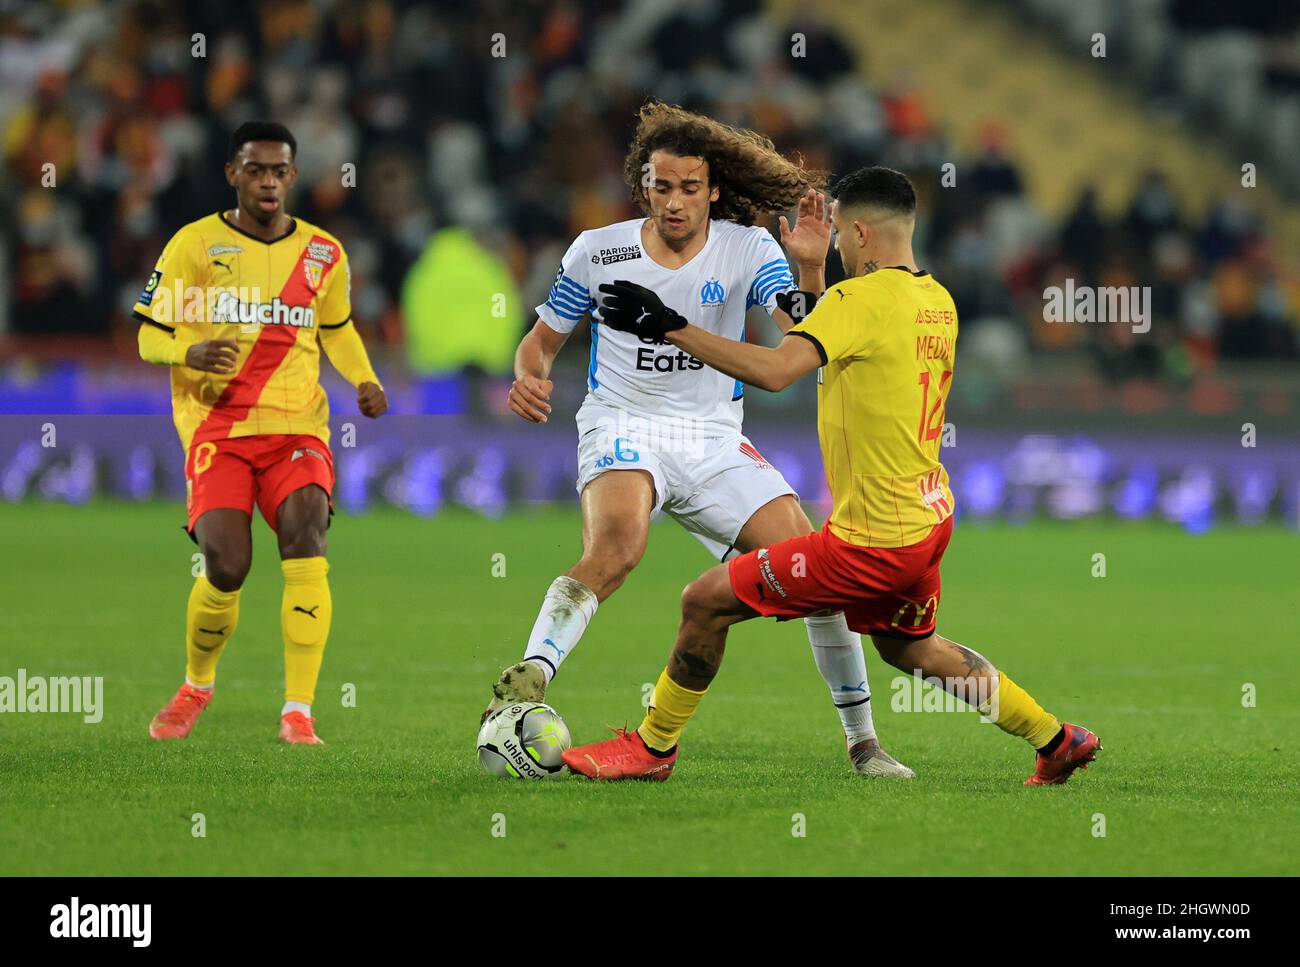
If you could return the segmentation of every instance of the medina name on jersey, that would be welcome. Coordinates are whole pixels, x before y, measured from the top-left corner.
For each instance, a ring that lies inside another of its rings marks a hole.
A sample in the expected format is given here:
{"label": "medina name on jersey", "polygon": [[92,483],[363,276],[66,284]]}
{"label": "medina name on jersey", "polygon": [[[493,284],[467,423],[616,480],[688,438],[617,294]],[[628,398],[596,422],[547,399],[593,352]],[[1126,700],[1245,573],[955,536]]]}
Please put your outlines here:
{"label": "medina name on jersey", "polygon": [[707,424],[721,432],[738,431],[741,425],[743,385],[672,345],[658,345],[601,324],[601,284],[624,280],[652,289],[665,304],[683,315],[690,323],[731,339],[744,340],[746,312],[761,305],[770,313],[776,308],[776,295],[796,289],[783,249],[766,228],[742,226],[727,220],[712,219],[704,247],[686,264],[673,270],[658,264],[645,252],[641,237],[642,218],[583,232],[568,249],[545,304],[537,307],[538,317],[557,332],[570,333],[586,313],[592,313],[591,354],[588,372],[588,399],[647,416],[691,417],[696,424]]}

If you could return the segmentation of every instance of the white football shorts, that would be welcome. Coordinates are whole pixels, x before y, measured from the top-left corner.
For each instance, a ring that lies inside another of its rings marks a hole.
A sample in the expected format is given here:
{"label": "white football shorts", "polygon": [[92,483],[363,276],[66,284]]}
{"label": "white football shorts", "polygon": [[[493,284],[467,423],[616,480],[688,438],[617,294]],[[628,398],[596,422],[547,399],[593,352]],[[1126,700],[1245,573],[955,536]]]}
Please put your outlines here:
{"label": "white football shorts", "polygon": [[702,431],[688,418],[644,417],[588,401],[578,410],[578,493],[603,472],[641,469],[653,477],[655,496],[651,520],[666,512],[702,543],[718,562],[737,556],[733,546],[747,520],[760,508],[777,497],[797,494],[777,469],[767,462],[742,433],[718,435],[716,429]]}

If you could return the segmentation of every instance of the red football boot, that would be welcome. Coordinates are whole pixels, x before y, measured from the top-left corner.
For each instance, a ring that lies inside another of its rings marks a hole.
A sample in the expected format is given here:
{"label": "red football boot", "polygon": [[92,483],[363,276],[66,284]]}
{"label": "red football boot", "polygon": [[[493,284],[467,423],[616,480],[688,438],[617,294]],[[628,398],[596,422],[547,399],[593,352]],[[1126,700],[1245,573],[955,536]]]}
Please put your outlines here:
{"label": "red football boot", "polygon": [[190,734],[198,717],[210,701],[213,693],[213,689],[197,689],[185,682],[166,705],[159,712],[150,723],[149,732],[150,737],[157,740],[184,739]]}
{"label": "red football boot", "polygon": [[310,718],[299,711],[292,711],[282,716],[279,735],[279,739],[284,742],[294,744],[325,744],[314,732],[315,717]]}
{"label": "red football boot", "polygon": [[563,762],[573,771],[589,778],[599,780],[637,779],[655,781],[666,781],[671,775],[677,755],[676,746],[670,755],[661,757],[650,752],[639,734],[623,728],[610,729],[616,734],[614,738],[587,745],[571,747],[562,753]]}
{"label": "red football boot", "polygon": [[1083,727],[1067,723],[1061,723],[1066,735],[1051,756],[1036,755],[1036,769],[1034,775],[1025,780],[1024,784],[1034,786],[1064,784],[1076,769],[1086,769],[1088,764],[1096,760],[1095,752],[1102,748],[1099,737]]}

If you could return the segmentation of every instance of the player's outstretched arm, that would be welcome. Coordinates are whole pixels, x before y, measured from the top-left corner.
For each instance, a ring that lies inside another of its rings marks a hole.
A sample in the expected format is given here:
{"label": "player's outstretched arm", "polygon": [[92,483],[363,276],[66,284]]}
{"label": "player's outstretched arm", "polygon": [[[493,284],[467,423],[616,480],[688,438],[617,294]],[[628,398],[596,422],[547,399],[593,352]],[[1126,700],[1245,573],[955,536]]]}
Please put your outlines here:
{"label": "player's outstretched arm", "polygon": [[516,351],[514,371],[515,379],[509,392],[508,403],[511,410],[524,419],[534,423],[546,423],[551,409],[549,398],[554,385],[549,377],[556,356],[567,340],[569,333],[560,333],[540,319],[521,341]]}
{"label": "player's outstretched arm", "polygon": [[687,323],[685,317],[664,303],[653,290],[624,280],[617,280],[598,287],[603,296],[602,321],[611,328],[631,333],[647,340],[672,343],[718,371],[748,384],[772,391],[782,390],[823,363],[820,353],[811,341],[800,338],[786,339],[775,349],[732,340]]}
{"label": "player's outstretched arm", "polygon": [[358,408],[363,415],[369,418],[378,418],[388,409],[386,394],[374,371],[360,335],[350,318],[340,325],[322,326],[319,330],[321,345],[335,369],[357,389]]}
{"label": "player's outstretched arm", "polygon": [[667,332],[667,340],[713,368],[745,383],[773,392],[779,392],[822,365],[822,360],[815,345],[807,339],[787,336],[776,348],[770,348],[729,339],[693,325]]}

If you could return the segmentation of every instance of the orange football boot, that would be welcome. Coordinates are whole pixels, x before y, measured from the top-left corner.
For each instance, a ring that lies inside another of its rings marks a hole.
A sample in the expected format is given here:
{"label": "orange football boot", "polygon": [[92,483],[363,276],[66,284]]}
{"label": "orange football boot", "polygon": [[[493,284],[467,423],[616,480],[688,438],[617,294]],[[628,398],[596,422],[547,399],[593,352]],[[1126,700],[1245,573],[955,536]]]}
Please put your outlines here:
{"label": "orange football boot", "polygon": [[630,731],[625,728],[610,728],[615,734],[614,738],[583,746],[573,746],[562,753],[563,761],[572,771],[592,779],[605,780],[638,779],[662,782],[670,777],[677,757],[676,746],[670,755],[661,757],[653,754],[635,730]]}
{"label": "orange football boot", "polygon": [[212,697],[213,689],[196,689],[186,681],[166,705],[159,712],[150,723],[149,732],[150,737],[157,740],[184,739],[190,734],[199,715],[206,708]]}
{"label": "orange football boot", "polygon": [[301,712],[293,711],[281,717],[279,737],[282,742],[297,744],[325,744],[314,732],[315,717],[309,718]]}
{"label": "orange football boot", "polygon": [[1099,737],[1085,728],[1068,723],[1061,723],[1066,735],[1051,756],[1036,755],[1036,767],[1034,775],[1025,780],[1024,785],[1037,786],[1043,785],[1064,784],[1076,769],[1086,769],[1088,764],[1096,760],[1095,752],[1102,748]]}

